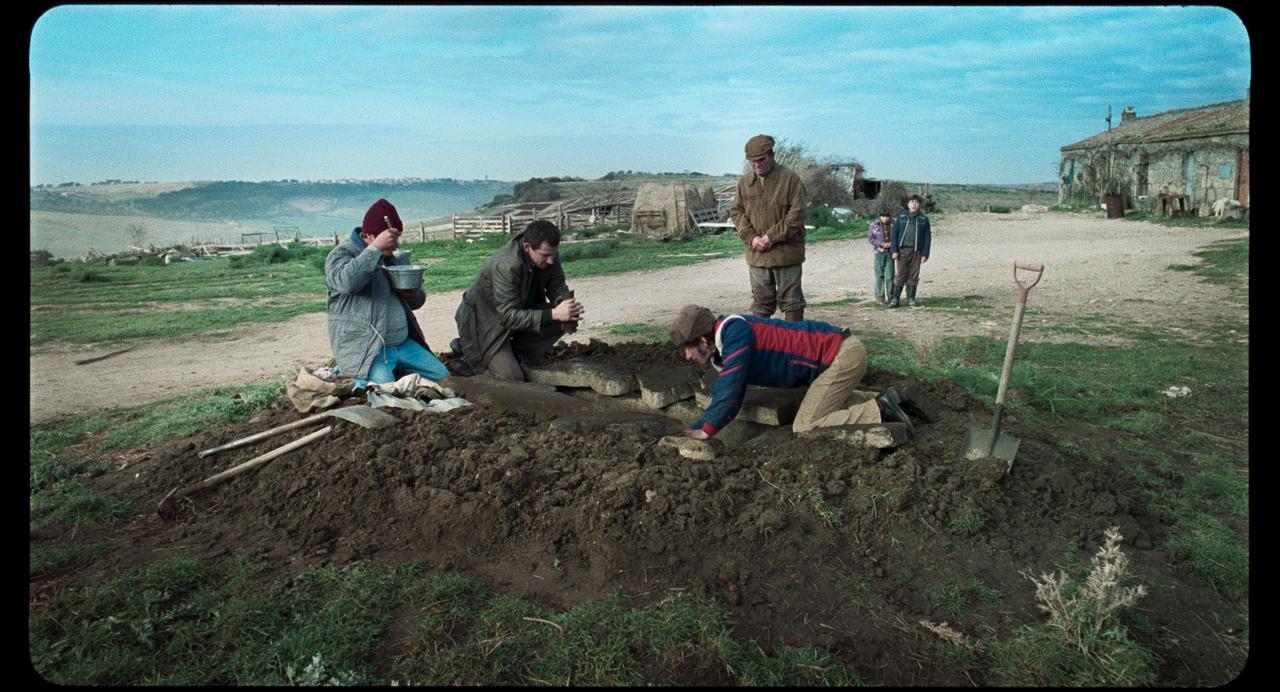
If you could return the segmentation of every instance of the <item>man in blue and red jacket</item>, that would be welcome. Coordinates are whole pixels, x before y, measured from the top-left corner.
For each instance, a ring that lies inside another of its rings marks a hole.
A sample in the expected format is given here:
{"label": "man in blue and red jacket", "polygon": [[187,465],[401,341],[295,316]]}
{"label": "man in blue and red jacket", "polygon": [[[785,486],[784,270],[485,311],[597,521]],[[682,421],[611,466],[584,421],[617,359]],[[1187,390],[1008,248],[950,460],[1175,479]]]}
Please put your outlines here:
{"label": "man in blue and red jacket", "polygon": [[670,334],[673,343],[683,348],[686,360],[703,364],[710,363],[720,372],[712,390],[712,399],[704,414],[684,434],[697,439],[709,439],[731,422],[740,411],[748,385],[788,388],[809,386],[792,426],[795,432],[836,425],[881,423],[887,420],[910,423],[909,419],[891,399],[855,389],[867,370],[866,349],[848,330],[815,320],[787,321],[744,315],[715,316],[705,307],[686,305],[676,317]]}

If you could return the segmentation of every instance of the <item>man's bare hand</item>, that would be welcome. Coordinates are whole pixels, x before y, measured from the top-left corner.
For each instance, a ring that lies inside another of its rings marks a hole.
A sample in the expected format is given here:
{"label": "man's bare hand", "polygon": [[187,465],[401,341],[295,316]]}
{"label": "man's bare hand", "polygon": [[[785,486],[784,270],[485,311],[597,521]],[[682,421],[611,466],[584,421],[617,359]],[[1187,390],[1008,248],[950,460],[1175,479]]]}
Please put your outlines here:
{"label": "man's bare hand", "polygon": [[752,240],[752,246],[754,250],[761,252],[766,252],[771,249],[773,242],[766,236],[758,236]]}
{"label": "man's bare hand", "polygon": [[552,309],[552,319],[559,322],[578,321],[585,312],[584,307],[573,298],[568,298]]}
{"label": "man's bare hand", "polygon": [[710,439],[710,435],[700,429],[686,429],[682,432],[688,437],[699,440],[706,440]]}
{"label": "man's bare hand", "polygon": [[927,262],[929,258],[926,256],[921,256],[921,261],[922,263]]}
{"label": "man's bare hand", "polygon": [[384,254],[395,250],[398,246],[400,235],[400,229],[387,229],[380,232],[371,242],[371,246],[384,253]]}

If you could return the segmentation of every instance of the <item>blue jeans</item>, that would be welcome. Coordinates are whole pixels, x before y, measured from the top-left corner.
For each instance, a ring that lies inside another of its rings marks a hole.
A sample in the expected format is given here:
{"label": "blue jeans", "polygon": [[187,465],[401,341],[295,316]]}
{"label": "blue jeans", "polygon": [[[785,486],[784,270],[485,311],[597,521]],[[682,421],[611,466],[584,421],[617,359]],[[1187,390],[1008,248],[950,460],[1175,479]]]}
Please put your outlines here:
{"label": "blue jeans", "polygon": [[895,272],[895,266],[890,252],[886,251],[878,253],[873,253],[873,268],[875,281],[874,298],[891,298]]}
{"label": "blue jeans", "polygon": [[368,380],[355,378],[355,389],[362,389],[369,383],[389,383],[395,381],[400,376],[415,373],[434,381],[438,381],[450,375],[447,368],[430,352],[412,338],[408,338],[397,346],[384,347],[371,366]]}

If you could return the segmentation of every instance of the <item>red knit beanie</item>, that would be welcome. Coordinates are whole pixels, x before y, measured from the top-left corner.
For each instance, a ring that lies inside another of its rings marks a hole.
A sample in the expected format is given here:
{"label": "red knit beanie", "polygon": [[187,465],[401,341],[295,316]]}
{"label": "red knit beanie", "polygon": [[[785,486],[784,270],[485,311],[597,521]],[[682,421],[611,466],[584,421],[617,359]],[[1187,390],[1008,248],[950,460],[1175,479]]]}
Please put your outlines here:
{"label": "red knit beanie", "polygon": [[364,217],[361,229],[361,234],[370,234],[376,236],[388,228],[387,222],[384,217],[390,218],[391,227],[403,230],[403,225],[395,207],[385,199],[379,199],[369,208]]}

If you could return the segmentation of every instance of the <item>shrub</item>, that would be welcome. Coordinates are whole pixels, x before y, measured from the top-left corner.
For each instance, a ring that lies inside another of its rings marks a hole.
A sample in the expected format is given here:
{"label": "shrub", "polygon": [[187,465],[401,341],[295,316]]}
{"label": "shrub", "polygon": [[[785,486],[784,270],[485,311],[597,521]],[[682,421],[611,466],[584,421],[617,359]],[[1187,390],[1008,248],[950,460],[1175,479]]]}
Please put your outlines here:
{"label": "shrub", "polygon": [[906,202],[909,194],[904,184],[897,181],[891,181],[884,184],[876,200],[876,212],[884,210],[889,212],[891,216],[895,217],[907,209]]}

